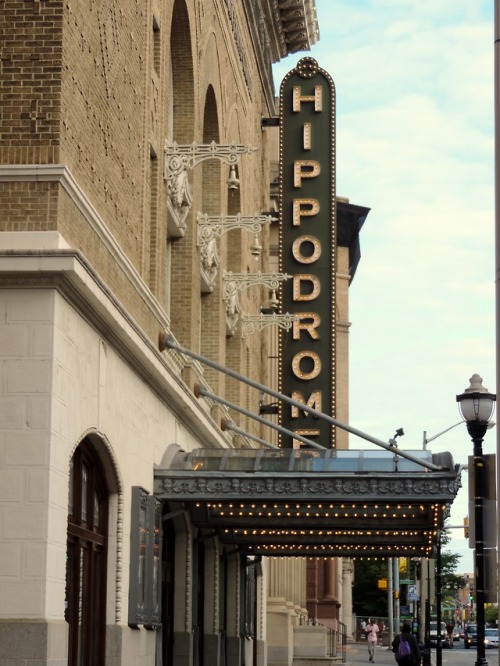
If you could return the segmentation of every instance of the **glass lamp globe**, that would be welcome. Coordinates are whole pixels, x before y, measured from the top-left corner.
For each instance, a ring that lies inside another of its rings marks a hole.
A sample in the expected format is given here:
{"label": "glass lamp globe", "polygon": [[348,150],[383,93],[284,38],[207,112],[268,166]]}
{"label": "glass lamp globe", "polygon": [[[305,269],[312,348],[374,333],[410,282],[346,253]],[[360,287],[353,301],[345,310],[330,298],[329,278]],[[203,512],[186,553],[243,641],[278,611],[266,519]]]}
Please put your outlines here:
{"label": "glass lamp globe", "polygon": [[470,385],[464,392],[456,397],[462,417],[466,423],[474,422],[485,423],[489,422],[493,414],[495,406],[496,395],[489,393],[482,383],[482,379],[478,374],[474,374],[470,379]]}

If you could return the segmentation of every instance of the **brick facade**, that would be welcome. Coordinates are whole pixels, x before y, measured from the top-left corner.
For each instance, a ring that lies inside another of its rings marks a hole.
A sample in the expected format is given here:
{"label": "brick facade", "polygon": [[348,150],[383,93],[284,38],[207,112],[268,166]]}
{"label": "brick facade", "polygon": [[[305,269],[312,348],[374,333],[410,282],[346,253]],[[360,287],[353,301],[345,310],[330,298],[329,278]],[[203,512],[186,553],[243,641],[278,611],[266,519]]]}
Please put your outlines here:
{"label": "brick facade", "polygon": [[[252,0],[86,0],[4,0],[0,14],[0,73],[2,112],[0,126],[0,536],[0,662],[67,664],[68,636],[64,613],[69,467],[76,448],[86,436],[97,443],[111,492],[106,619],[106,665],[156,663],[156,632],[127,627],[130,544],[131,488],[139,485],[150,493],[155,469],[164,464],[172,447],[187,449],[254,445],[220,429],[220,418],[230,416],[244,431],[271,440],[267,427],[193,394],[195,382],[257,414],[259,395],[247,385],[158,348],[159,332],[171,332],[180,344],[269,386],[276,382],[275,336],[267,332],[243,338],[241,333],[241,314],[256,314],[268,303],[269,289],[259,286],[240,292],[240,320],[234,336],[227,333],[223,272],[268,272],[274,267],[269,248],[274,231],[265,225],[258,239],[264,250],[258,258],[252,254],[253,234],[234,229],[217,240],[219,267],[210,291],[202,281],[196,214],[252,215],[271,210],[270,188],[274,129],[262,129],[261,119],[275,115],[271,63],[311,43],[291,45],[276,3]],[[182,228],[175,217],[166,174],[165,144],[207,144],[251,146],[235,165],[240,188],[228,190],[229,164],[219,159],[205,161],[186,171],[189,187],[182,192],[191,203]],[[176,600],[172,628],[178,666],[193,664],[194,532],[185,518],[175,518],[178,535]],[[254,648],[260,666],[266,664],[264,583],[259,589],[259,618],[254,647],[241,638],[241,569],[232,559],[227,566],[227,646],[234,664],[254,659],[244,652]],[[206,541],[207,608],[206,644],[215,665],[220,662],[219,552]],[[286,582],[297,613],[304,613],[304,566],[293,564],[301,579]],[[347,317],[347,281],[342,282],[342,320]],[[343,349],[347,357],[347,322],[342,321]],[[340,398],[346,415],[347,391]],[[340,264],[348,270],[344,249]]]}

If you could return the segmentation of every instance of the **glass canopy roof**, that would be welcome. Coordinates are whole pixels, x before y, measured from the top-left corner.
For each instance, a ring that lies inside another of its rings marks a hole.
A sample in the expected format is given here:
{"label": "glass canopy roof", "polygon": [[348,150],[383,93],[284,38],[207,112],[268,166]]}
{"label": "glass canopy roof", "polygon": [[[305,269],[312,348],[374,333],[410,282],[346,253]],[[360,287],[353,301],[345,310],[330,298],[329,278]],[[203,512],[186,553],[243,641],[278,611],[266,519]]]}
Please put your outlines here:
{"label": "glass canopy roof", "polygon": [[[422,472],[428,470],[412,460],[407,459],[398,454],[397,448],[393,452],[385,450],[337,450],[329,449],[321,450],[287,449],[273,450],[223,449],[197,449],[188,453],[184,452],[177,453],[171,465],[172,470],[186,470],[201,472],[213,471],[264,472]],[[436,461],[431,451],[427,450],[406,451],[426,463],[433,463],[448,469],[453,469],[453,460],[450,454],[439,454]]]}

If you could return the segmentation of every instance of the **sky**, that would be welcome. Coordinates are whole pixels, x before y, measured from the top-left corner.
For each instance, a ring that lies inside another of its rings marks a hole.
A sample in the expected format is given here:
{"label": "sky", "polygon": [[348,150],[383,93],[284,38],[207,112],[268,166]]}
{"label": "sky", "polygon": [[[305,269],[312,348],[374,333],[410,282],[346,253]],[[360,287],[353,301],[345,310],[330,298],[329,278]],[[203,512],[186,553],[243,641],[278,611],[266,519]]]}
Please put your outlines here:
{"label": "sky", "polygon": [[[386,442],[401,427],[406,434],[398,440],[400,448],[410,451],[422,449],[425,431],[429,439],[461,421],[455,397],[467,388],[472,374],[479,373],[487,390],[495,393],[494,139],[493,0],[316,0],[321,40],[310,51],[285,58],[273,68],[276,87],[302,56],[311,56],[334,78],[336,93],[336,125],[337,195],[371,209],[360,235],[361,260],[349,291],[350,346],[349,373],[350,425]],[[456,462],[465,465],[473,447],[464,425],[458,425],[426,445],[433,452],[451,451]],[[461,555],[458,572],[472,572],[472,553],[461,529],[451,529],[452,540],[446,548]],[[452,508],[448,525],[461,525],[468,512],[467,471],[462,472],[462,486]],[[484,453],[496,452],[496,428],[485,434]],[[377,446],[351,436],[350,449],[365,449]]]}

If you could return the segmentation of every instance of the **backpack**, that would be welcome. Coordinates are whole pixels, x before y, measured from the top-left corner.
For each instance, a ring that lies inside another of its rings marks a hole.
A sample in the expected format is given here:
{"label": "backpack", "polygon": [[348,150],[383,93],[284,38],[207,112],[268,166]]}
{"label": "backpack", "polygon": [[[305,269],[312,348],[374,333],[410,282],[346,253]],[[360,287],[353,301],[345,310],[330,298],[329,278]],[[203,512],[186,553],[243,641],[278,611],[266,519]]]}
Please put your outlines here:
{"label": "backpack", "polygon": [[411,655],[411,647],[409,641],[404,639],[402,635],[400,635],[400,640],[397,649],[396,656],[396,660],[401,660]]}

